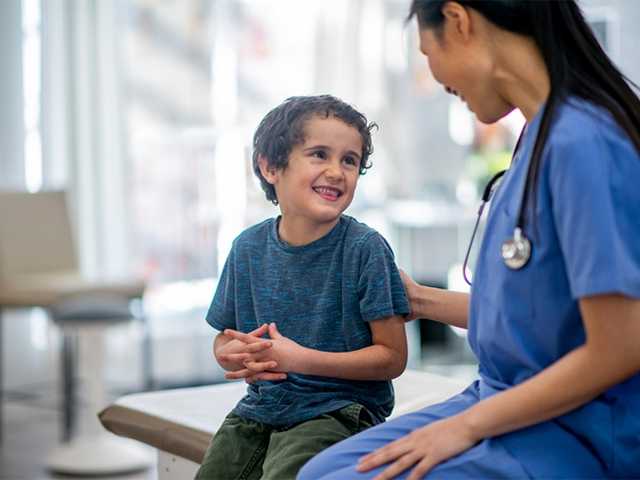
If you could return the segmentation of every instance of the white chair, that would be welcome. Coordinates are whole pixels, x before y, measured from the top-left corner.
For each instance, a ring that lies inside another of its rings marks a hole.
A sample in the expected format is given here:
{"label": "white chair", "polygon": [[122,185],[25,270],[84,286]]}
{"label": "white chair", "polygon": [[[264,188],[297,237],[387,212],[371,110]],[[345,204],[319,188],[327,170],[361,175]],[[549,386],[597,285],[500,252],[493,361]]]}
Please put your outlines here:
{"label": "white chair", "polygon": [[[63,420],[62,429],[63,444],[48,456],[47,464],[50,469],[59,473],[88,474],[118,473],[146,468],[151,462],[146,452],[139,453],[129,445],[122,449],[118,438],[93,437],[73,440],[76,410],[75,378],[76,362],[74,347],[78,336],[86,337],[92,344],[95,378],[89,389],[93,421],[98,410],[104,406],[105,396],[102,375],[102,343],[104,327],[115,322],[133,320],[129,307],[130,300],[142,297],[145,286],[143,280],[127,278],[90,280],[81,275],[74,246],[73,235],[64,191],[34,193],[16,192],[0,192],[0,347],[2,343],[2,308],[41,307],[48,309],[53,320],[62,328],[63,338],[61,383]],[[147,337],[143,366],[147,387],[151,384],[149,341]],[[1,359],[0,364],[0,391],[3,387],[2,370],[9,359]],[[0,402],[0,429],[2,425],[2,406]],[[118,450],[113,460],[110,454],[111,450]]]}

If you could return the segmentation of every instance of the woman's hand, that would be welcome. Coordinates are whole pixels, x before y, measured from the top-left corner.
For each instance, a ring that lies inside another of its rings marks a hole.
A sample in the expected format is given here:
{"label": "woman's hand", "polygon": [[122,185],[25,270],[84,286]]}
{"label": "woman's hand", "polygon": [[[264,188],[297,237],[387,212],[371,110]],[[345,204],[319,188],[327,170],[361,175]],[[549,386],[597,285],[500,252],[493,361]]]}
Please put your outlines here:
{"label": "woman's hand", "polygon": [[410,313],[405,317],[406,321],[414,320],[418,317],[416,313],[417,309],[416,304],[416,300],[417,296],[413,293],[421,286],[413,280],[408,274],[401,269],[399,271],[409,301],[410,307]]}
{"label": "woman's hand", "polygon": [[408,275],[400,269],[400,273],[409,302],[410,306],[410,313],[405,318],[406,322],[420,318],[424,318],[434,320],[442,323],[461,328],[468,328],[469,298],[469,294],[455,291],[421,285],[416,282]]}
{"label": "woman's hand", "polygon": [[471,448],[479,439],[473,438],[471,431],[464,420],[463,413],[445,419],[434,422],[411,433],[361,458],[358,465],[357,470],[361,472],[365,472],[385,464],[391,464],[379,475],[373,480],[383,480],[392,479],[409,468],[413,468],[407,480],[418,480],[436,465]]}

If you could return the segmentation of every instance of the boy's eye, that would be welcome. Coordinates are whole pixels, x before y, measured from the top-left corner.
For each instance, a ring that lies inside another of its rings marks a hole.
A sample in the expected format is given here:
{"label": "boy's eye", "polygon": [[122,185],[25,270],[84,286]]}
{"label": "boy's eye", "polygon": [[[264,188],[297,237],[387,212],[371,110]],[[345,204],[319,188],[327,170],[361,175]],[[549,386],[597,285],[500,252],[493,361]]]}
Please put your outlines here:
{"label": "boy's eye", "polygon": [[323,150],[320,150],[312,152],[312,156],[316,157],[320,159],[324,159],[327,158],[326,152],[322,151]]}
{"label": "boy's eye", "polygon": [[343,162],[351,166],[357,166],[358,163],[356,158],[351,156],[346,156],[348,157],[344,157]]}

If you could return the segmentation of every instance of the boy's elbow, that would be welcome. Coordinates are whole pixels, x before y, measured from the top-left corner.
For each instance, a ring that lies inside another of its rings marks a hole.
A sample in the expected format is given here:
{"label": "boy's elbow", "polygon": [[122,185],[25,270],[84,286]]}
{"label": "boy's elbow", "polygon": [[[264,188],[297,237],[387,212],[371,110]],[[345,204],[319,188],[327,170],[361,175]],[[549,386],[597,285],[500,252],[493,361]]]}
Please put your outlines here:
{"label": "boy's elbow", "polygon": [[398,363],[395,370],[394,371],[393,379],[397,378],[398,377],[405,371],[407,364],[407,356],[405,355]]}
{"label": "boy's elbow", "polygon": [[387,374],[385,380],[392,380],[399,377],[405,370],[407,365],[407,356],[406,352],[403,354],[396,352],[391,357],[389,363],[386,370]]}

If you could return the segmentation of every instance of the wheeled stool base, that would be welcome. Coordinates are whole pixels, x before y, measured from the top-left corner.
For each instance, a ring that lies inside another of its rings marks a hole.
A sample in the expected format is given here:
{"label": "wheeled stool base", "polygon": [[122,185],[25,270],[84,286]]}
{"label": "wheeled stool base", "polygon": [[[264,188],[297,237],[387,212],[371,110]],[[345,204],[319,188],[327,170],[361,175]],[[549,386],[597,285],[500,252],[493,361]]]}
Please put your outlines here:
{"label": "wheeled stool base", "polygon": [[63,444],[55,448],[46,459],[46,468],[50,471],[55,473],[77,475],[116,475],[145,470],[151,466],[155,461],[152,449],[141,446],[139,443],[107,434],[92,436],[81,436],[68,443]]}

